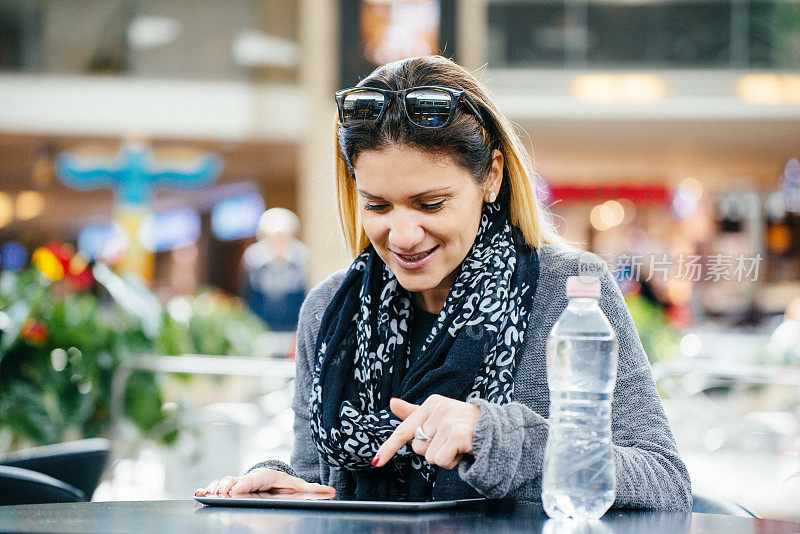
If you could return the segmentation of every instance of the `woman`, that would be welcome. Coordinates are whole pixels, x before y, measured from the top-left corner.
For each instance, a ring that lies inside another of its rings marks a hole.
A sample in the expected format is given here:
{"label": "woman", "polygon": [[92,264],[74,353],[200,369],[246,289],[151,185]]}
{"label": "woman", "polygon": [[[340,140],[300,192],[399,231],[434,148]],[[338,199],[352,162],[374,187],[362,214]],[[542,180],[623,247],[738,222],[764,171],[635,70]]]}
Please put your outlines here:
{"label": "woman", "polygon": [[[573,250],[559,238],[545,209],[536,202],[523,145],[484,87],[467,70],[439,56],[406,59],[380,67],[355,88],[337,92],[337,181],[339,210],[347,243],[355,260],[348,270],[333,274],[310,293],[299,315],[296,390],[293,405],[295,442],[291,467],[276,461],[260,463],[243,476],[217,480],[198,493],[243,493],[273,489],[332,492],[377,498],[462,498],[480,496],[540,501],[542,460],[548,433],[549,395],[546,378],[545,342],[550,329],[566,305],[565,281],[586,266],[599,265],[594,256]],[[602,296],[600,304],[619,337],[619,370],[612,411],[617,479],[616,505],[681,510],[691,509],[690,484],[655,389],[647,359],[618,288],[607,270],[601,270]]]}

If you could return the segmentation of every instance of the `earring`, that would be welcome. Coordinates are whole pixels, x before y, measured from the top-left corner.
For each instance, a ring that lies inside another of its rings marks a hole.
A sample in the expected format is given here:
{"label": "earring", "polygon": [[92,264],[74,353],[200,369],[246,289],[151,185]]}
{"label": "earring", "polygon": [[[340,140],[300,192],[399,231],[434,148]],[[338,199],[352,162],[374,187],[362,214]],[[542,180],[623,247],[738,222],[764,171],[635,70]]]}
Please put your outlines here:
{"label": "earring", "polygon": [[489,203],[494,203],[496,199],[496,195],[493,191],[489,196],[489,200],[488,198]]}

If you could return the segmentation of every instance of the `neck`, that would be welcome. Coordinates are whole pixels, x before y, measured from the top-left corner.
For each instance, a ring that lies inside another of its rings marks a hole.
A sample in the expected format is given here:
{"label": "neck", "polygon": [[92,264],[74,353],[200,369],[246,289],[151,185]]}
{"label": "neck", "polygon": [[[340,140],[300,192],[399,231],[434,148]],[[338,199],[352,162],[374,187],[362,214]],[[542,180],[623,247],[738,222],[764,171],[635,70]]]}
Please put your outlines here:
{"label": "neck", "polygon": [[460,266],[447,276],[436,286],[430,289],[411,293],[412,303],[417,307],[434,314],[438,314],[442,309],[452,286],[455,282],[460,271]]}
{"label": "neck", "polygon": [[440,312],[444,305],[449,289],[443,292],[438,288],[420,292],[415,292],[411,294],[412,303],[418,308],[422,309],[430,313],[437,314]]}

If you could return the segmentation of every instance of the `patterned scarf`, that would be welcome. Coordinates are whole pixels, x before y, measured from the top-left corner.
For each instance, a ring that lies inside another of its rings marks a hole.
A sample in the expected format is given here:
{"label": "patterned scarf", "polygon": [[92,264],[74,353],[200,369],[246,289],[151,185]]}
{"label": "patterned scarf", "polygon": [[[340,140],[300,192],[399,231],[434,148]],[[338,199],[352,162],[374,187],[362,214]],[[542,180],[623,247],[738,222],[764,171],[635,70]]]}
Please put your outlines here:
{"label": "patterned scarf", "polygon": [[[409,332],[413,311],[410,296],[371,245],[355,259],[322,318],[318,336],[310,406],[312,437],[325,463],[353,472],[360,492],[391,494],[430,494],[438,479],[454,480],[452,473],[445,477],[412,450],[410,444],[403,447],[386,467],[377,470],[371,466],[372,457],[401,421],[388,408],[390,398],[395,396],[418,405],[433,393],[460,400],[479,398],[502,405],[511,401],[516,355],[523,342],[538,276],[538,254],[526,244],[520,230],[509,224],[506,210],[498,202],[484,204],[479,231],[443,306],[418,355],[411,357]],[[432,493],[449,496],[475,495],[465,483],[465,488],[452,488]],[[418,480],[410,485],[417,490],[409,490],[410,477]]]}

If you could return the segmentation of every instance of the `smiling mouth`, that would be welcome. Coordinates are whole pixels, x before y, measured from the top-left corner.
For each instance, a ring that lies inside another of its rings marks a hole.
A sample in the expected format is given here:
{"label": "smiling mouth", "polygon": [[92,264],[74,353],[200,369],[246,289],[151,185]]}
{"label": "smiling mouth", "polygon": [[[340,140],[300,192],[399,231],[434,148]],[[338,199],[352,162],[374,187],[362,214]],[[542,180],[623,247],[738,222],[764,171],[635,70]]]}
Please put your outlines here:
{"label": "smiling mouth", "polygon": [[412,255],[408,255],[400,254],[395,252],[395,254],[404,260],[410,262],[418,261],[426,257],[435,251],[439,246],[438,244],[434,247],[424,252],[418,254]]}

